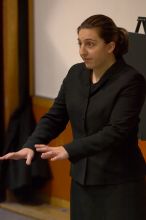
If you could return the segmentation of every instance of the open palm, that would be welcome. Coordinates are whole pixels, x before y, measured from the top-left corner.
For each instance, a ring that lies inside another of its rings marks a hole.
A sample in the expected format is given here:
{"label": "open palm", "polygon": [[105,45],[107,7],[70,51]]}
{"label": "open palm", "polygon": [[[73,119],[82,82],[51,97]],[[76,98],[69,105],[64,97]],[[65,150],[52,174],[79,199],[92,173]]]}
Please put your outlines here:
{"label": "open palm", "polygon": [[30,165],[32,160],[34,156],[34,151],[32,149],[28,148],[24,148],[16,152],[11,152],[7,154],[3,155],[5,156],[0,157],[0,160],[6,160],[11,159],[15,160],[26,159],[26,164],[29,165]]}

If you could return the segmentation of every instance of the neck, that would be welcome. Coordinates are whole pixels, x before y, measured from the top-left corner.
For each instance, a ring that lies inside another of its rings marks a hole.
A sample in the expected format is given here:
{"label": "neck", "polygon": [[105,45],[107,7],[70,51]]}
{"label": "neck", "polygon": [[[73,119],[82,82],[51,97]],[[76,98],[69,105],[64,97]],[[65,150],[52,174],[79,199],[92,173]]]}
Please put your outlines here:
{"label": "neck", "polygon": [[95,83],[99,81],[100,79],[104,74],[116,61],[116,59],[114,58],[111,59],[107,61],[109,62],[103,63],[105,64],[100,66],[100,67],[93,69],[92,78],[92,82]]}

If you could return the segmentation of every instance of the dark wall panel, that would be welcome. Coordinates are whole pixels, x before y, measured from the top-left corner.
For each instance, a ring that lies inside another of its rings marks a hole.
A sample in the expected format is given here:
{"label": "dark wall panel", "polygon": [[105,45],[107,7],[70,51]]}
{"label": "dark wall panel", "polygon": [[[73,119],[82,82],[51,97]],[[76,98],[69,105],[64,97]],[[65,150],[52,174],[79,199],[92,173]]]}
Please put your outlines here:
{"label": "dark wall panel", "polygon": [[[146,35],[144,34],[133,33],[129,33],[129,50],[128,54],[126,54],[124,58],[125,58],[126,62],[136,68],[140,73],[144,75],[145,79],[146,77]],[[144,140],[146,140],[146,101],[145,101],[140,117],[141,119],[139,127],[139,139]]]}

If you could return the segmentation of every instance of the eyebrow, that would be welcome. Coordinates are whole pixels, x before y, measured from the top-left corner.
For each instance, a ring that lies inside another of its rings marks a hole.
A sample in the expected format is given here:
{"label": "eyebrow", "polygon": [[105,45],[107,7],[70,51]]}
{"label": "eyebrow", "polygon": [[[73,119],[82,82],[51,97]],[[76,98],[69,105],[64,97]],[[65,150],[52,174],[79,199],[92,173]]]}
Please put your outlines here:
{"label": "eyebrow", "polygon": [[[97,41],[89,38],[88,38],[83,41],[90,41],[88,40],[92,41],[96,42]],[[79,38],[76,40],[81,41]]]}

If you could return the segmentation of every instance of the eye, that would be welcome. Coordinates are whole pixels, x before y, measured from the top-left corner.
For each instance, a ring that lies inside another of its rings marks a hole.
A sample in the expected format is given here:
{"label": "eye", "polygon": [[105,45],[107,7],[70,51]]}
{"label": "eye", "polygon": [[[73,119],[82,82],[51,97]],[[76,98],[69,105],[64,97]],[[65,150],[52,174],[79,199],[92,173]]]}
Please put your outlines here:
{"label": "eye", "polygon": [[81,47],[81,43],[82,42],[78,41],[78,46]]}
{"label": "eye", "polygon": [[90,41],[88,42],[86,42],[86,46],[90,48],[91,48],[95,46],[95,43],[94,43]]}

